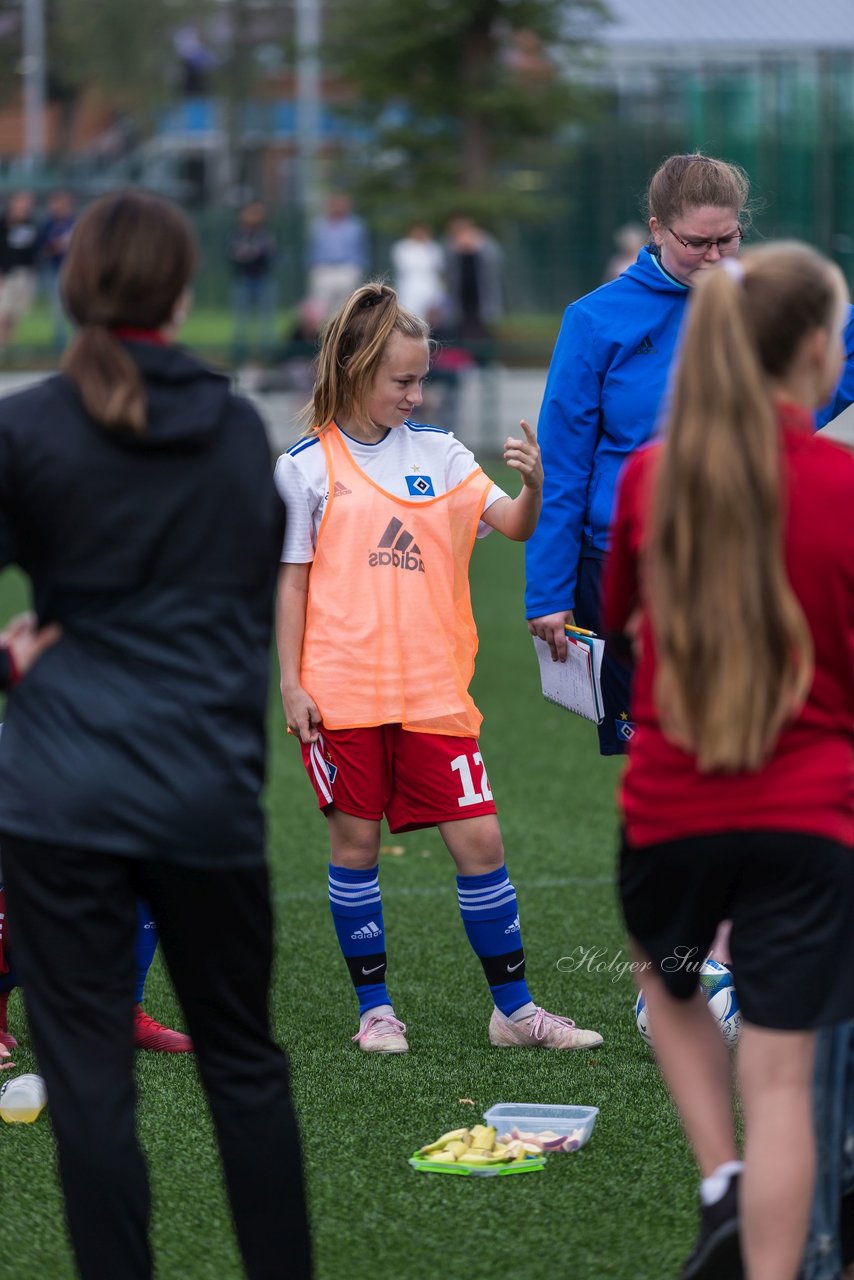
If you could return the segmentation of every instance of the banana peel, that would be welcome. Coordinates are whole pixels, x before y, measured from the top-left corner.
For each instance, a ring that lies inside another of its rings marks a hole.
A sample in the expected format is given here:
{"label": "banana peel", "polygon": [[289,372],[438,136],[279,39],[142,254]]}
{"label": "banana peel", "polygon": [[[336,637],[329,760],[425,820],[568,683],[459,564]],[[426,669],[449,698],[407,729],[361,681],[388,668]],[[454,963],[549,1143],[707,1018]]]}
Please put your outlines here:
{"label": "banana peel", "polygon": [[494,1148],[497,1130],[492,1126],[476,1125],[471,1128],[471,1148],[472,1152],[491,1152]]}
{"label": "banana peel", "polygon": [[424,1146],[420,1149],[420,1153],[425,1156],[444,1151],[450,1143],[461,1141],[466,1142],[467,1146],[471,1141],[470,1133],[468,1129],[460,1128],[446,1133],[432,1143]]}
{"label": "banana peel", "polygon": [[442,1164],[456,1164],[467,1167],[482,1167],[523,1163],[542,1155],[541,1151],[534,1152],[520,1140],[513,1140],[496,1142],[496,1130],[493,1126],[477,1125],[470,1128],[453,1130],[444,1134],[433,1142],[423,1146],[417,1154],[431,1163]]}

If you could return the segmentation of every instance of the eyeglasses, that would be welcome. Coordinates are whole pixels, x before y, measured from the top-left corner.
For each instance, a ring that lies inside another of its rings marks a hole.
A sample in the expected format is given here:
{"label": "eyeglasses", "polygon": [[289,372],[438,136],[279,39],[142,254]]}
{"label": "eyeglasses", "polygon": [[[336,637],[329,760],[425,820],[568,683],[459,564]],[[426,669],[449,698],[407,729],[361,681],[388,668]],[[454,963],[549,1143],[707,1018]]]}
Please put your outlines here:
{"label": "eyeglasses", "polygon": [[723,256],[737,250],[744,235],[743,230],[739,225],[735,231],[726,236],[713,240],[686,239],[679,235],[669,227],[665,227],[674,237],[691,255],[704,256],[714,247]]}

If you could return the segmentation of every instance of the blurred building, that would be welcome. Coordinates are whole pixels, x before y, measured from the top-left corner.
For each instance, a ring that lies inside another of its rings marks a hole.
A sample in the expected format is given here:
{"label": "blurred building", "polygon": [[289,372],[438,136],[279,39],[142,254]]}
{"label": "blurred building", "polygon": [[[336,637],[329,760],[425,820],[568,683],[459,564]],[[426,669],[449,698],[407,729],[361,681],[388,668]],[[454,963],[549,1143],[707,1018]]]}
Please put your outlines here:
{"label": "blurred building", "polygon": [[[567,212],[554,227],[519,232],[508,256],[508,290],[512,298],[527,290],[531,306],[559,306],[597,284],[610,254],[615,228],[637,220],[648,177],[667,154],[699,149],[745,166],[754,194],[753,236],[800,236],[833,255],[854,283],[854,0],[718,0],[711,6],[683,0],[605,0],[614,20],[601,31],[601,50],[589,77],[600,93],[600,116],[588,125],[571,127],[564,132],[566,160],[559,181]],[[526,281],[513,266],[525,262]]]}
{"label": "blurred building", "polygon": [[607,0],[616,22],[605,34],[608,61],[603,80],[611,95],[610,126],[615,174],[638,173],[638,160],[648,165],[674,139],[681,146],[716,151],[745,166],[765,207],[756,220],[767,234],[802,234],[828,251],[849,252],[854,246],[854,8],[852,0],[752,0],[721,0],[713,6],[699,6],[675,0]]}

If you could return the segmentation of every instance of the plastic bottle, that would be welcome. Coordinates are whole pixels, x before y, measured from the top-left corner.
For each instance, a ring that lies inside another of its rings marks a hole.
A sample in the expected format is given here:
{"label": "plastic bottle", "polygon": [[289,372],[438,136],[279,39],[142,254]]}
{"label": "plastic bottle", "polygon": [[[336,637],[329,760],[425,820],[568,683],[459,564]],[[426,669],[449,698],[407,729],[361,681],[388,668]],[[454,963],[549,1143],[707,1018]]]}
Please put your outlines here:
{"label": "plastic bottle", "polygon": [[7,1123],[33,1123],[46,1104],[47,1096],[43,1078],[36,1074],[28,1073],[13,1078],[5,1083],[0,1091],[0,1116]]}

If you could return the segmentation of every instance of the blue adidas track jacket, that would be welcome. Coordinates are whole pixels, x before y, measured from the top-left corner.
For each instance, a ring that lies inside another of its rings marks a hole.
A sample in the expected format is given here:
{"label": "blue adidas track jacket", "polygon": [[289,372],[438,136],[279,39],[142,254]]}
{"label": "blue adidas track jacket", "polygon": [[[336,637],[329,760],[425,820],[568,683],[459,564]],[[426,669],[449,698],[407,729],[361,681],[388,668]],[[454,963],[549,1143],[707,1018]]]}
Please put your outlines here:
{"label": "blue adidas track jacket", "polygon": [[[629,455],[653,435],[663,409],[669,371],[690,290],[664,272],[655,257],[644,247],[635,263],[617,278],[571,304],[566,310],[550,366],[538,427],[545,471],[544,503],[538,527],[526,547],[526,617],[536,617],[573,608],[579,557],[583,547],[601,554],[606,551],[618,476]],[[815,416],[819,430],[854,401],[854,306],[844,334],[846,361],[834,398]]]}
{"label": "blue adidas track jacket", "polygon": [[816,422],[819,429],[831,421],[854,401],[854,307],[852,307],[843,337],[846,358],[839,384],[833,398],[816,416]]}
{"label": "blue adidas track jacket", "polygon": [[538,428],[545,472],[544,501],[538,527],[526,547],[526,616],[530,618],[574,608],[577,569],[582,546],[605,552],[619,473],[628,456],[651,437],[656,427],[689,290],[663,271],[655,257],[644,247],[634,264],[617,278],[571,304],[566,311],[551,361]]}

